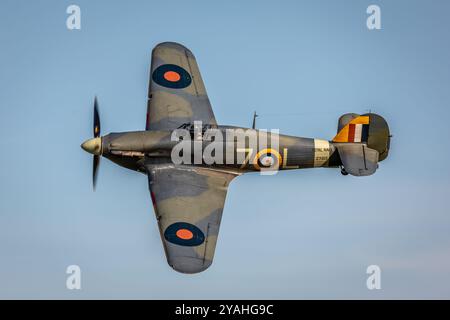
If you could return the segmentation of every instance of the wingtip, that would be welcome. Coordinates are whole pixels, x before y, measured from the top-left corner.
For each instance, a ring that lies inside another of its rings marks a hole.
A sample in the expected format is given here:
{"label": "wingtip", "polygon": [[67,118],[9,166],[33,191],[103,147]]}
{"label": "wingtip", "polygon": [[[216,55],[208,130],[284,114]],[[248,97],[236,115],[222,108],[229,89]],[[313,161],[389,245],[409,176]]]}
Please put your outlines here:
{"label": "wingtip", "polygon": [[180,51],[184,51],[191,55],[195,58],[194,55],[191,50],[182,44],[177,42],[165,41],[167,42],[163,42],[159,43],[154,47],[152,52],[154,52],[159,49],[162,48],[172,48]]}
{"label": "wingtip", "polygon": [[195,258],[187,259],[187,257],[183,257],[183,259],[178,259],[171,261],[168,262],[171,268],[180,273],[187,274],[195,274],[200,273],[204,271],[210,267],[212,263],[213,262],[208,260],[204,261],[202,260],[204,259],[197,259]]}

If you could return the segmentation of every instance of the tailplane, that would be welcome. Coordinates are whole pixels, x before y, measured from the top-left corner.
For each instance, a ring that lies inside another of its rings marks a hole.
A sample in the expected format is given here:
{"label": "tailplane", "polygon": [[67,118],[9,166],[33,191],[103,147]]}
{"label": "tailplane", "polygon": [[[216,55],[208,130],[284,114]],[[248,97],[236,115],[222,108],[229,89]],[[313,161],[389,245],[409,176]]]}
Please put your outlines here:
{"label": "tailplane", "polygon": [[361,115],[350,113],[340,117],[338,124],[338,134],[332,139],[333,145],[337,148],[343,168],[343,173],[348,173],[357,176],[365,176],[373,174],[378,167],[378,162],[384,160],[388,155],[390,144],[390,137],[389,128],[384,118],[376,114],[372,113]]}

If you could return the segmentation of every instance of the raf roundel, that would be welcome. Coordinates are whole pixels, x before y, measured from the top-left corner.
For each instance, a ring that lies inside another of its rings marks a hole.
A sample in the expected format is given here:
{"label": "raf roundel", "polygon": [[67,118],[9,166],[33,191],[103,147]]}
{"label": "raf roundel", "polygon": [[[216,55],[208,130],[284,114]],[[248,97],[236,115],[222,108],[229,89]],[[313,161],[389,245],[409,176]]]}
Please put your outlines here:
{"label": "raf roundel", "polygon": [[153,81],[160,85],[164,87],[175,89],[180,89],[188,87],[192,81],[191,75],[183,68],[177,65],[171,64],[165,64],[156,68],[153,73],[152,76]]}
{"label": "raf roundel", "polygon": [[205,237],[203,233],[199,228],[192,224],[184,222],[176,222],[167,227],[164,233],[164,236],[167,241],[177,245],[186,246],[197,246],[201,245],[204,241]]}
{"label": "raf roundel", "polygon": [[253,164],[256,170],[261,170],[261,168],[277,170],[281,164],[282,162],[282,158],[280,154],[277,150],[271,148],[267,148],[262,150],[257,153],[253,161]]}

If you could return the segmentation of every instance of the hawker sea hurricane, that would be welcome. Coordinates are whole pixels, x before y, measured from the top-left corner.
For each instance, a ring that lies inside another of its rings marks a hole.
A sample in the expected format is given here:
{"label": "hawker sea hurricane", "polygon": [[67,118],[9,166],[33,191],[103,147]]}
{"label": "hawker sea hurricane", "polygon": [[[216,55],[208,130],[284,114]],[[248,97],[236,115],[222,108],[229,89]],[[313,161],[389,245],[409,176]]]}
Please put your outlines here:
{"label": "hawker sea hurricane", "polygon": [[390,137],[388,125],[382,117],[373,113],[360,115],[351,113],[339,117],[337,134],[331,141],[282,135],[276,132],[219,125],[216,120],[202,80],[196,60],[190,50],[180,44],[167,42],[158,45],[153,49],[152,56],[148,97],[148,105],[145,131],[112,133],[101,136],[97,98],[94,103],[94,137],[83,143],[82,148],[93,155],[93,184],[95,185],[100,155],[123,167],[144,173],[148,176],[150,193],[165,252],[169,265],[175,270],[185,273],[196,273],[207,269],[212,263],[228,186],[232,179],[241,174],[254,171],[275,172],[279,170],[325,167],[338,168],[343,175],[364,176],[373,174],[378,167],[378,163],[388,156]]}

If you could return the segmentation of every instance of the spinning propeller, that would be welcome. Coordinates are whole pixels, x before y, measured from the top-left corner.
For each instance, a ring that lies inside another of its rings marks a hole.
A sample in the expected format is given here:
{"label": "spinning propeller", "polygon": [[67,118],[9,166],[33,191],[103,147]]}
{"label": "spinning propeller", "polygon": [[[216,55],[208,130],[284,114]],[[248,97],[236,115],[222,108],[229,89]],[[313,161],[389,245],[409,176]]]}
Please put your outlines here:
{"label": "spinning propeller", "polygon": [[102,139],[100,135],[101,126],[100,125],[100,119],[99,115],[97,97],[95,97],[94,104],[94,111],[93,132],[94,138],[85,141],[81,146],[81,148],[90,153],[94,155],[93,160],[93,167],[92,178],[93,188],[95,192],[98,168],[100,160],[100,156],[102,153]]}

